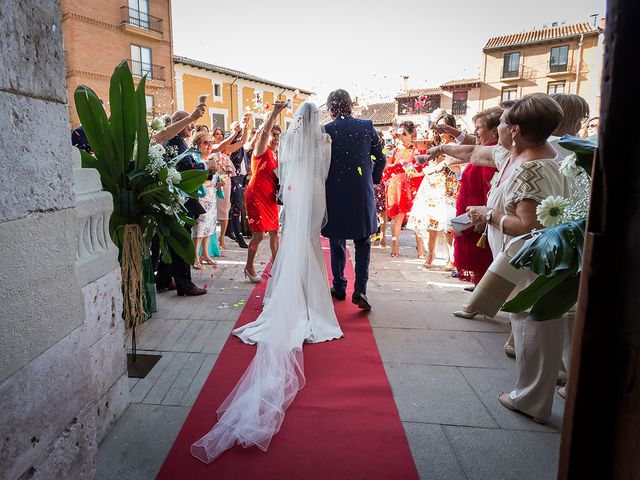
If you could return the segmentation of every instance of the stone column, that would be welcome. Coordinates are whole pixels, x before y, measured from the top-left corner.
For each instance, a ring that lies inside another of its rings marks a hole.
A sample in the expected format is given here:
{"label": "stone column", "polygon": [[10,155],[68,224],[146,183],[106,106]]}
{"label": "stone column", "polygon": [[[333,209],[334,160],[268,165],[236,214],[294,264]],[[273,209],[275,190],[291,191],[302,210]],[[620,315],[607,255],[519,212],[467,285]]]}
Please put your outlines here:
{"label": "stone column", "polygon": [[94,459],[98,444],[111,424],[121,415],[128,403],[120,276],[116,250],[108,235],[108,221],[112,206],[109,195],[101,191],[96,171],[77,170],[79,157],[70,144],[63,50],[60,20],[59,2],[50,0],[0,0],[0,30],[3,34],[0,50],[3,66],[0,70],[0,162],[3,179],[0,194],[0,393],[0,470],[2,478],[94,478]]}

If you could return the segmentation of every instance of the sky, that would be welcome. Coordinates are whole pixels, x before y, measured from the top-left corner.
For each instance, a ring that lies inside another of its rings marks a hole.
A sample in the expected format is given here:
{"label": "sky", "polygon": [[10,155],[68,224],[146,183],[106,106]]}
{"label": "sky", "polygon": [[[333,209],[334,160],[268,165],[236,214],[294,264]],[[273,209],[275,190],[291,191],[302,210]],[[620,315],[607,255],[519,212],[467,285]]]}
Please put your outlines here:
{"label": "sky", "polygon": [[330,91],[342,87],[366,103],[392,99],[402,89],[402,76],[409,76],[409,88],[435,87],[449,80],[479,77],[483,46],[490,37],[550,26],[552,22],[566,23],[593,22],[592,14],[605,15],[605,0],[439,0],[373,0],[365,1],[343,0],[282,0],[275,2],[260,0],[229,1],[211,0],[172,0],[174,54],[238,70],[317,93],[313,100],[321,105]]}

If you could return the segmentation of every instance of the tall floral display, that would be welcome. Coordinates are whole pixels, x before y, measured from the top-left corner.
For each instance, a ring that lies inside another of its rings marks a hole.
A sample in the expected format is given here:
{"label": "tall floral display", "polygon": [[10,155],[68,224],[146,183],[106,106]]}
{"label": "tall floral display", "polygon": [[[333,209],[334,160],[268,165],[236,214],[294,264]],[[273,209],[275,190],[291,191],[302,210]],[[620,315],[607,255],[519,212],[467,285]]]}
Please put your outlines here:
{"label": "tall floral display", "polygon": [[187,197],[195,198],[198,189],[206,179],[208,172],[200,170],[178,172],[175,167],[179,158],[169,159],[163,147],[151,141],[146,123],[145,78],[141,79],[136,90],[127,61],[116,66],[110,81],[109,101],[110,113],[108,118],[100,98],[88,87],[80,84],[74,95],[77,112],[94,155],[81,151],[83,167],[96,169],[100,175],[103,189],[112,194],[114,207],[109,226],[111,236],[118,249],[123,281],[124,318],[127,328],[136,326],[145,319],[144,306],[143,259],[148,258],[153,237],[158,237],[162,261],[170,264],[169,246],[189,264],[193,264],[195,259],[194,244],[184,225],[193,223],[184,206]]}
{"label": "tall floral display", "polygon": [[559,146],[574,152],[563,159],[560,168],[561,173],[568,179],[571,193],[569,197],[551,196],[542,201],[536,212],[540,223],[546,228],[534,232],[510,262],[515,268],[527,268],[537,274],[538,278],[503,306],[502,310],[515,313],[529,310],[529,318],[540,321],[558,318],[569,311],[577,301],[578,295],[591,181],[590,174],[594,155],[597,145],[594,139],[582,139],[571,136],[566,136],[559,140]]}

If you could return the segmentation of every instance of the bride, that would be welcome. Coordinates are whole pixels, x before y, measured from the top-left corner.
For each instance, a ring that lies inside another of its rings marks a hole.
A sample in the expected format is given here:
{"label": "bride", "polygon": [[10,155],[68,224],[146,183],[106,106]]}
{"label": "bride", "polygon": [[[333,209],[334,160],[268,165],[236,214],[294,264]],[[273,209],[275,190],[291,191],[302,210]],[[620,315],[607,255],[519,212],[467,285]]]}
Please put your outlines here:
{"label": "bride", "polygon": [[318,108],[312,103],[305,102],[298,109],[290,126],[280,140],[278,173],[283,204],[281,216],[282,230],[280,249],[273,266],[262,313],[256,320],[233,331],[244,343],[257,344],[257,350],[254,358],[236,386],[218,409],[218,423],[204,436],[191,446],[192,455],[208,464],[237,442],[245,447],[255,445],[265,452],[273,435],[277,433],[284,418],[284,412],[305,383],[302,348],[304,342],[316,343],[339,338],[343,335],[336,318],[330,293],[326,268],[320,243],[320,231],[326,220],[325,182],[330,164],[331,138],[321,131]]}

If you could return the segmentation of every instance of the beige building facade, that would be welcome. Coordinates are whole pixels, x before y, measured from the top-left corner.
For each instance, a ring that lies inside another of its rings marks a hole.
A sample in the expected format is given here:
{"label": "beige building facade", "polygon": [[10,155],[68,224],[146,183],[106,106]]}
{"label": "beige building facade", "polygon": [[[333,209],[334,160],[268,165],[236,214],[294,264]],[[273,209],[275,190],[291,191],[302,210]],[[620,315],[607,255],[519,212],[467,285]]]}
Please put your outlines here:
{"label": "beige building facade", "polygon": [[208,113],[197,123],[206,125],[210,128],[218,127],[228,130],[232,122],[241,120],[245,111],[252,110],[256,128],[268,117],[269,110],[275,101],[291,100],[292,107],[279,116],[278,122],[283,129],[287,128],[296,110],[313,92],[282,84],[239,71],[180,56],[174,56],[174,69],[176,89],[176,109],[191,111],[197,106],[199,95],[209,94],[207,101]]}
{"label": "beige building facade", "polygon": [[496,106],[503,100],[514,100],[535,92],[550,93],[571,93],[580,95],[586,99],[594,116],[599,109],[600,103],[600,80],[603,52],[603,29],[596,27],[589,23],[580,23],[500,36],[489,39],[484,48],[481,68],[480,109]]}

